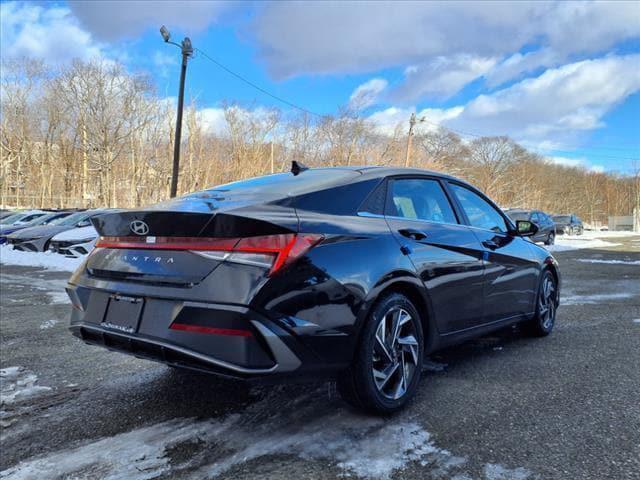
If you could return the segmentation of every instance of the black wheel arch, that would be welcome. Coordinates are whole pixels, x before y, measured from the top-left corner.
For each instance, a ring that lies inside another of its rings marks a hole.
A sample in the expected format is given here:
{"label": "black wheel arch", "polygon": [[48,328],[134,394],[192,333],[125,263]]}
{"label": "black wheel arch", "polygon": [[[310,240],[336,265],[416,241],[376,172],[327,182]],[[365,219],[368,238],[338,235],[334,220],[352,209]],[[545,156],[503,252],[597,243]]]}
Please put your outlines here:
{"label": "black wheel arch", "polygon": [[380,299],[389,294],[394,293],[398,293],[403,295],[408,298],[415,307],[419,314],[425,342],[424,351],[426,353],[430,352],[436,344],[439,335],[434,317],[429,294],[423,283],[414,273],[406,271],[397,271],[389,274],[379,281],[369,294],[360,311],[357,316],[356,326],[357,328],[357,342],[359,342],[364,323],[367,319],[369,314]]}

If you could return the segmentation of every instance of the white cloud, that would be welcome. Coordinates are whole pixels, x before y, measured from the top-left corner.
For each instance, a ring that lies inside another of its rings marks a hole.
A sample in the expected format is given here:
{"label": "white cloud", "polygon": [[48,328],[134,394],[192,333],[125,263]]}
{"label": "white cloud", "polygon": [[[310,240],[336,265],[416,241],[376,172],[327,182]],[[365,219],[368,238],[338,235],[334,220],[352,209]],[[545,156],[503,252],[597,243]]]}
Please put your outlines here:
{"label": "white cloud", "polygon": [[570,167],[579,168],[583,168],[596,173],[601,173],[605,170],[604,166],[600,165],[593,165],[589,162],[587,158],[583,157],[577,158],[572,158],[560,156],[550,156],[545,159],[550,163]]}
{"label": "white cloud", "polygon": [[[390,67],[411,66],[406,72],[408,84],[397,91],[410,99],[421,94],[449,96],[480,75],[486,75],[494,86],[540,68],[556,67],[576,55],[600,54],[621,41],[640,37],[640,2],[367,2],[345,1],[341,2],[271,2],[259,10],[251,31],[258,43],[258,52],[274,76],[282,78],[305,74],[335,74],[368,72]],[[480,64],[471,66],[455,60],[457,56],[481,60]],[[495,58],[505,58],[492,75],[488,61]],[[539,50],[526,54],[517,54],[524,46],[536,45]],[[435,70],[435,78],[428,77]]]}
{"label": "white cloud", "polygon": [[414,101],[426,97],[446,99],[460,91],[465,85],[487,73],[497,63],[495,58],[476,57],[464,54],[447,57],[438,57],[431,61],[418,65],[412,65],[405,70],[405,81],[391,93],[391,98],[399,102]]}
{"label": "white cloud", "polygon": [[106,40],[112,40],[129,37],[138,37],[149,28],[159,29],[163,23],[170,29],[175,28],[186,31],[190,34],[203,30],[217,20],[224,11],[229,8],[232,2],[199,0],[183,0],[179,2],[163,1],[130,0],[125,3],[120,1],[112,0],[75,0],[68,3],[71,9],[85,27],[99,38]]}
{"label": "white cloud", "polygon": [[621,56],[611,56],[599,59],[583,61],[548,70],[536,78],[527,79],[491,94],[481,95],[464,105],[457,116],[445,119],[443,123],[452,128],[484,135],[509,135],[520,141],[532,143],[550,142],[558,145],[575,140],[580,133],[602,127],[604,115],[630,95],[640,90],[640,54]]}
{"label": "white cloud", "polygon": [[374,78],[358,86],[350,96],[349,107],[355,110],[362,110],[376,103],[380,94],[387,88],[388,83],[385,79],[379,78]]}
{"label": "white cloud", "polygon": [[401,128],[401,133],[405,134],[409,127],[409,119],[414,112],[418,119],[424,119],[424,121],[419,123],[416,127],[416,132],[423,132],[434,131],[447,120],[453,119],[460,115],[464,108],[460,106],[447,109],[435,109],[427,108],[416,113],[415,108],[407,108],[391,107],[371,114],[367,119],[376,129],[381,134],[390,136],[394,134],[397,128]]}
{"label": "white cloud", "polygon": [[82,29],[75,18],[71,14],[68,8],[55,6],[48,8],[33,4],[13,2],[2,3],[0,10],[1,50],[3,58],[16,58],[25,57],[45,60],[48,64],[66,63],[75,58],[86,60],[102,57],[102,46],[94,41],[91,34]]}
{"label": "white cloud", "polygon": [[338,4],[331,2],[297,3],[273,2],[260,11],[255,24],[255,35],[261,46],[261,53],[277,76],[287,76],[310,73],[361,72],[394,65],[411,64],[441,56],[463,53],[485,56],[513,53],[525,45],[537,41],[563,53],[600,51],[623,39],[640,35],[640,7],[637,2],[364,2],[346,1]]}
{"label": "white cloud", "polygon": [[201,117],[203,129],[206,133],[224,136],[228,135],[229,132],[227,123],[225,117],[224,108],[203,108],[198,112]]}

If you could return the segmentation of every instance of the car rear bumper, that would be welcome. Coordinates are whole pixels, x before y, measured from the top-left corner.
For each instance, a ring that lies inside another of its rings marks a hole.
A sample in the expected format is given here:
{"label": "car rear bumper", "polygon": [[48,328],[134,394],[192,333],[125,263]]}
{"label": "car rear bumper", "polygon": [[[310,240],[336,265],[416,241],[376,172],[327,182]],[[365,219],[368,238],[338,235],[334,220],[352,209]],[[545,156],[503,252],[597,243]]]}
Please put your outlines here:
{"label": "car rear bumper", "polygon": [[67,289],[73,305],[70,329],[75,336],[90,344],[179,367],[202,371],[225,377],[247,380],[256,380],[266,377],[297,374],[301,370],[302,359],[308,359],[308,354],[293,335],[271,320],[245,306],[194,302],[145,297],[137,325],[131,328],[115,325],[113,314],[109,314],[110,302],[114,302],[117,294],[73,285],[69,285]]}

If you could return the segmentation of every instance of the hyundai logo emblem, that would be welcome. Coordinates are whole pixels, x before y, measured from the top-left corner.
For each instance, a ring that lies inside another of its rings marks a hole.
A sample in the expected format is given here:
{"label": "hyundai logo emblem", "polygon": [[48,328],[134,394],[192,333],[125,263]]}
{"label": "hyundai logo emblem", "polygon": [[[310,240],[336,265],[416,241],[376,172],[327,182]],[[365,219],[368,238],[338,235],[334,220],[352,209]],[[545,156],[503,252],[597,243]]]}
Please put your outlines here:
{"label": "hyundai logo emblem", "polygon": [[138,235],[147,235],[149,232],[149,228],[147,224],[143,221],[139,220],[135,220],[130,223],[130,230],[134,233]]}

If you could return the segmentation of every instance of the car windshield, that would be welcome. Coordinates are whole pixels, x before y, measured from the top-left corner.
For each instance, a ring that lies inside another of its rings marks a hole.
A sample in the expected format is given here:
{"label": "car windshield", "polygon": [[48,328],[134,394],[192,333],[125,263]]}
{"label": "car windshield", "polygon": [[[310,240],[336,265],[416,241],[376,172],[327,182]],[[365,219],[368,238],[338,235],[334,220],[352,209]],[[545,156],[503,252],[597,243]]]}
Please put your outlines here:
{"label": "car windshield", "polygon": [[35,218],[24,224],[24,225],[29,226],[35,226],[44,225],[48,224],[58,217],[59,213],[50,213],[44,214],[39,215]]}
{"label": "car windshield", "polygon": [[39,225],[43,222],[48,218],[50,218],[51,214],[47,214],[43,212],[42,213],[30,214],[26,215],[14,222],[14,224],[18,223],[22,226],[30,226]]}
{"label": "car windshield", "polygon": [[529,218],[529,212],[525,212],[519,211],[514,212],[506,211],[507,215],[514,221],[523,220],[528,220]]}
{"label": "car windshield", "polygon": [[552,218],[555,222],[570,223],[571,219],[571,217],[567,215],[554,215],[556,216],[552,216]]}
{"label": "car windshield", "polygon": [[18,212],[20,213],[15,213],[2,219],[2,220],[0,224],[5,225],[9,225],[15,222],[21,220],[19,219],[26,215],[25,214],[24,212]]}
{"label": "car windshield", "polygon": [[58,219],[54,220],[51,224],[52,225],[69,226],[73,226],[80,222],[89,218],[96,214],[93,212],[81,211],[83,212],[77,212],[65,217]]}

